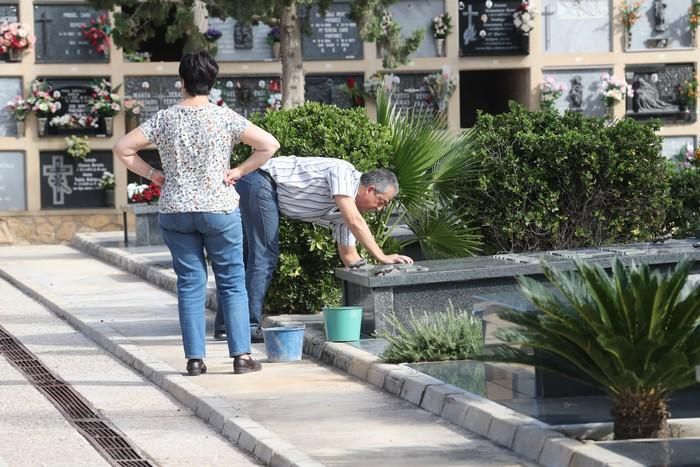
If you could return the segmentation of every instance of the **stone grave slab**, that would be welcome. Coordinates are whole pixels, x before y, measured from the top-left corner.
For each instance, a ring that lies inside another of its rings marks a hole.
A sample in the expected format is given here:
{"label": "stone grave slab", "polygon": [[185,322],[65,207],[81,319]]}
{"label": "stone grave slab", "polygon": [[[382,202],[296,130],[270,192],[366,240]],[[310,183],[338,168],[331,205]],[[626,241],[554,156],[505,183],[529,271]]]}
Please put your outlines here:
{"label": "stone grave slab", "polygon": [[667,159],[673,160],[679,154],[681,150],[685,151],[686,147],[689,145],[696,148],[696,137],[691,135],[686,136],[663,136],[662,153]]}
{"label": "stone grave slab", "polygon": [[23,95],[22,84],[21,78],[17,77],[0,77],[0,103],[2,103],[3,107],[0,111],[0,136],[17,136],[17,127],[15,118],[4,106],[8,102],[12,100],[19,95]]}
{"label": "stone grave slab", "polygon": [[566,85],[566,90],[554,103],[555,108],[561,112],[568,110],[582,113],[587,116],[595,116],[602,117],[607,114],[607,110],[600,96],[600,79],[602,75],[613,73],[611,69],[603,68],[596,68],[594,69],[550,70],[543,70],[543,78],[552,77],[556,82]]}
{"label": "stone grave slab", "polygon": [[521,3],[520,0],[487,1],[479,0],[465,0],[460,3],[464,5],[459,11],[458,28],[460,48],[460,56],[489,56],[512,55],[529,55],[529,36],[521,34],[513,25],[513,14]]}
{"label": "stone grave slab", "polygon": [[175,76],[126,76],[124,84],[125,97],[140,100],[143,104],[143,109],[141,114],[140,121],[143,122],[154,115],[159,110],[167,108],[178,103],[182,99],[180,89],[181,85],[179,77]]}
{"label": "stone grave slab", "polygon": [[564,250],[555,250],[546,252],[547,255],[569,259],[578,260],[587,260],[595,258],[610,257],[614,256],[614,253],[607,251],[594,248],[582,248],[584,249]]}
{"label": "stone grave slab", "polygon": [[[19,22],[18,4],[8,4],[4,3],[0,5],[0,23],[8,23]],[[0,62],[6,62],[8,58],[8,53],[0,54]]]}
{"label": "stone grave slab", "polygon": [[612,50],[612,41],[610,21],[612,16],[611,9],[611,4],[609,0],[544,0],[541,23],[544,30],[541,35],[543,43],[543,50],[548,53],[580,53],[608,52]]}
{"label": "stone grave slab", "polygon": [[[411,57],[433,57],[437,56],[437,52],[432,30],[432,19],[436,16],[444,13],[444,4],[443,0],[401,0],[389,6],[389,10],[394,20],[401,25],[403,38],[410,36],[416,30],[424,30],[424,38],[419,48]],[[452,34],[457,33],[457,26],[455,18],[452,18]]]}
{"label": "stone grave slab", "polygon": [[270,46],[267,42],[267,35],[271,28],[262,22],[257,25],[248,25],[240,23],[232,18],[221,19],[213,17],[209,19],[209,27],[214,28],[222,32],[222,35],[216,43],[217,47],[217,53],[214,57],[219,61],[254,61],[273,60]]}
{"label": "stone grave slab", "polygon": [[693,122],[697,119],[695,109],[684,109],[679,100],[678,86],[685,81],[694,77],[696,73],[694,63],[678,63],[671,64],[627,65],[625,72],[626,81],[631,84],[634,90],[634,96],[626,98],[626,115],[642,120],[652,118],[659,118],[666,122],[675,123]]}
{"label": "stone grave slab", "polygon": [[83,161],[76,160],[62,151],[41,151],[40,156],[40,171],[41,209],[52,209],[95,208],[104,206],[103,190],[99,186],[99,181],[105,170],[114,173],[112,151],[91,151]]}
{"label": "stone grave slab", "polygon": [[342,88],[347,85],[348,80],[352,80],[356,86],[362,89],[363,76],[358,74],[352,75],[307,75],[305,78],[306,86],[306,90],[305,94],[306,100],[336,105],[341,108],[350,108],[355,106],[349,93]]}
{"label": "stone grave slab", "polygon": [[430,103],[431,95],[427,87],[424,83],[424,78],[430,73],[394,73],[399,80],[398,84],[396,84],[392,93],[392,101],[398,110],[403,111],[415,111],[421,113],[433,114],[434,108]]}
{"label": "stone grave slab", "polygon": [[631,27],[631,44],[627,51],[636,51],[686,48],[691,47],[691,37],[687,20],[688,10],[691,4],[690,0],[640,0],[641,6],[641,18]]}
{"label": "stone grave slab", "polygon": [[[60,98],[61,106],[58,116],[68,115],[72,115],[77,117],[89,115],[88,102],[92,93],[92,85],[97,83],[101,79],[107,77],[63,78],[48,77],[44,78],[51,86],[54,91],[58,91],[62,94]],[[55,126],[47,125],[46,134],[50,136],[55,135],[81,134],[88,135],[106,135],[103,119],[99,119],[98,127],[76,128],[60,128]]]}
{"label": "stone grave slab", "polygon": [[105,63],[110,60],[104,54],[96,52],[89,42],[82,34],[81,26],[106,12],[102,10],[97,11],[88,5],[76,3],[67,3],[55,4],[34,4],[34,31],[37,38],[36,45],[36,63]]}
{"label": "stone grave slab", "polygon": [[271,104],[270,100],[277,100],[281,99],[280,88],[281,86],[279,77],[271,76],[250,77],[220,76],[216,81],[212,91],[212,96],[216,96],[214,100],[222,99],[227,106],[233,109],[241,115],[248,119],[253,113],[264,113]]}
{"label": "stone grave slab", "polygon": [[26,205],[25,167],[24,152],[4,151],[0,153],[0,211],[15,210],[26,210]]}
{"label": "stone grave slab", "polygon": [[308,11],[308,21],[310,34],[302,34],[302,53],[304,60],[358,60],[363,58],[363,42],[359,35],[358,25],[348,17],[351,6],[350,2],[344,1],[337,1],[330,4],[325,16],[320,14],[318,5],[313,5]]}

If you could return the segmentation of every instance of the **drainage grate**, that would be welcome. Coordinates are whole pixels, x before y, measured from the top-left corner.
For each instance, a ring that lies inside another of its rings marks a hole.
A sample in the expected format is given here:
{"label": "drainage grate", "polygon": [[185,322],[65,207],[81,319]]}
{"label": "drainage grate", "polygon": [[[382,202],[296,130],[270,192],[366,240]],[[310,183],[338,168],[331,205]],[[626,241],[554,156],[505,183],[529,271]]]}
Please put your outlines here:
{"label": "drainage grate", "polygon": [[131,445],[127,438],[114,427],[110,425],[108,420],[102,418],[82,396],[70,385],[61,380],[57,377],[23,345],[0,325],[0,353],[39,390],[90,443],[111,465],[122,467],[151,467],[155,465]]}

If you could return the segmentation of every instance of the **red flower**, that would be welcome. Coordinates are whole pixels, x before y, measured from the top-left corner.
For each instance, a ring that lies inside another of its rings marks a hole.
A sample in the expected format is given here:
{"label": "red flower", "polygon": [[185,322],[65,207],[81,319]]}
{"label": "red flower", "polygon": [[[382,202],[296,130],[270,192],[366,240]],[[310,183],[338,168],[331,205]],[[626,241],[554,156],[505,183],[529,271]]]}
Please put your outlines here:
{"label": "red flower", "polygon": [[352,78],[347,78],[346,83],[347,87],[351,89],[355,87],[356,85],[356,80]]}

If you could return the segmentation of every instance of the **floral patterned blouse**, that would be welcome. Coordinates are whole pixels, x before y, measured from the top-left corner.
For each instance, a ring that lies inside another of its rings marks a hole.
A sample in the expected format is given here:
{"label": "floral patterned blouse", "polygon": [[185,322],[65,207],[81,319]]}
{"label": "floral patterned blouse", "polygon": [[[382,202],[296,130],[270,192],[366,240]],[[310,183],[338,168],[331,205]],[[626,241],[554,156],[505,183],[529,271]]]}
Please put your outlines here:
{"label": "floral patterned blouse", "polygon": [[230,158],[233,146],[240,142],[240,138],[248,123],[246,119],[229,108],[209,104],[204,106],[192,107],[177,105],[159,111],[151,118],[140,126],[143,133],[148,140],[157,146],[160,154],[165,179],[159,203],[159,211],[164,213],[185,212],[230,212],[238,207],[238,196],[233,185],[229,186],[224,184],[224,173],[230,166]]}

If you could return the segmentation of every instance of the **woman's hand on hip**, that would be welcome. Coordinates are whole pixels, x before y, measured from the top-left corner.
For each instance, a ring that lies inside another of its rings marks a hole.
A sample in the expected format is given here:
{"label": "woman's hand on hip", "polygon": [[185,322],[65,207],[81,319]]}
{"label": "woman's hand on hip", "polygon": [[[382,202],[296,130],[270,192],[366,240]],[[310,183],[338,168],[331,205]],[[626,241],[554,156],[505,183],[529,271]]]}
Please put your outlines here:
{"label": "woman's hand on hip", "polygon": [[239,168],[235,168],[229,169],[225,172],[224,178],[224,182],[227,186],[234,185],[241,178],[243,174]]}

